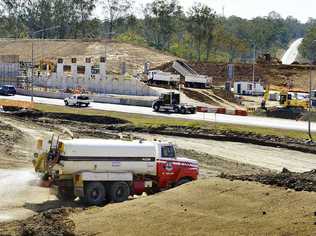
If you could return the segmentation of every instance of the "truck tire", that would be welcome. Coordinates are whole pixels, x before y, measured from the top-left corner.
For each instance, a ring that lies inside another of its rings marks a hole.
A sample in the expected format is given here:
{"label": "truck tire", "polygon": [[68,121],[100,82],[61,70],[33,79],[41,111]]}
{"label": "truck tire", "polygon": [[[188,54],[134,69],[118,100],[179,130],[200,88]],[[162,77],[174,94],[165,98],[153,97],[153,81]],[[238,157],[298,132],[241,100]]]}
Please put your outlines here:
{"label": "truck tire", "polygon": [[120,202],[124,202],[124,201],[128,200],[128,198],[130,194],[130,190],[129,185],[125,182],[116,182],[112,184],[110,191],[111,200],[116,203]]}
{"label": "truck tire", "polygon": [[187,178],[182,178],[184,179],[180,179],[176,184],[176,187],[186,184],[190,182],[191,182],[191,180]]}
{"label": "truck tire", "polygon": [[159,112],[160,108],[161,107],[157,104],[154,104],[153,108],[155,112]]}
{"label": "truck tire", "polygon": [[76,196],[75,197],[74,192],[72,188],[61,186],[59,186],[57,190],[57,194],[56,196],[59,200],[64,201],[71,201],[75,200]]}
{"label": "truck tire", "polygon": [[69,106],[69,105],[68,101],[65,101],[65,106]]}
{"label": "truck tire", "polygon": [[106,191],[104,185],[100,182],[88,182],[85,186],[85,193],[84,200],[87,204],[92,205],[100,205],[105,202],[106,196]]}
{"label": "truck tire", "polygon": [[180,110],[180,111],[182,114],[186,114],[187,112],[186,108],[184,107],[183,106]]}

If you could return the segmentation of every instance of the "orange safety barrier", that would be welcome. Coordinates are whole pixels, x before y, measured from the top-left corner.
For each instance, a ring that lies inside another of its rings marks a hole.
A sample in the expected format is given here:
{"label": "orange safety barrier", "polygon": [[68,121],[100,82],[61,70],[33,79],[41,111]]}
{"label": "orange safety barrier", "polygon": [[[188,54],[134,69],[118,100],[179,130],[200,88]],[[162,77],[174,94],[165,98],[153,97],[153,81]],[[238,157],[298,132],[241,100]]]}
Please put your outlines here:
{"label": "orange safety barrier", "polygon": [[197,107],[197,111],[200,112],[208,113],[206,112],[208,112],[208,108],[206,107]]}
{"label": "orange safety barrier", "polygon": [[235,115],[240,116],[248,116],[248,114],[246,110],[235,110]]}
{"label": "orange safety barrier", "polygon": [[221,114],[225,114],[226,112],[226,108],[218,108],[216,112],[216,113]]}

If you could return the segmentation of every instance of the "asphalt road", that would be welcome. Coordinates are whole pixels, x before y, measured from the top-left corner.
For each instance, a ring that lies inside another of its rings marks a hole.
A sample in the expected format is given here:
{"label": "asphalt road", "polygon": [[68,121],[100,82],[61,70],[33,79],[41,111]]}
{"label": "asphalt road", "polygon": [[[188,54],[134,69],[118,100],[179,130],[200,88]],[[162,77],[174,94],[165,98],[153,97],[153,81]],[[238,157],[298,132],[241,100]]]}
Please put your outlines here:
{"label": "asphalt road", "polygon": [[[131,113],[163,117],[178,118],[193,120],[215,122],[227,124],[243,125],[252,126],[271,128],[281,129],[288,130],[307,131],[308,126],[307,122],[283,119],[249,116],[245,117],[219,114],[208,113],[186,114],[188,115],[178,114],[158,113],[154,112],[151,108],[147,107],[131,106],[111,104],[99,103],[92,102],[90,108],[99,110],[120,112],[127,113]],[[64,106],[63,100],[59,99],[46,98],[34,97],[34,102],[38,103]],[[26,96],[16,95],[17,96],[5,97],[1,97],[5,99],[25,101],[30,101],[30,97]],[[312,132],[316,132],[316,123],[312,123],[311,128]]]}

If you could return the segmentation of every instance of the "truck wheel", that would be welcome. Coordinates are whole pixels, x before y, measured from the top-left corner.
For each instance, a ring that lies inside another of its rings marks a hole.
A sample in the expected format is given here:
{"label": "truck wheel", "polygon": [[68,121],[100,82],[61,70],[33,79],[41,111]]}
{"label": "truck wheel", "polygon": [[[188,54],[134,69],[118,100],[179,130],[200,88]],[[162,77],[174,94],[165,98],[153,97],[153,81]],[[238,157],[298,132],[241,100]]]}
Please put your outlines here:
{"label": "truck wheel", "polygon": [[85,196],[84,198],[85,202],[91,205],[98,205],[102,204],[105,200],[106,194],[105,188],[103,184],[99,182],[90,182],[86,184]]}
{"label": "truck wheel", "polygon": [[68,101],[65,101],[65,105],[68,106],[69,106],[69,105]]}
{"label": "truck wheel", "polygon": [[57,195],[56,196],[59,200],[64,201],[71,201],[75,200],[76,196],[75,196],[72,188],[62,187],[58,187],[57,191]]}
{"label": "truck wheel", "polygon": [[183,106],[180,111],[181,111],[182,114],[186,114],[187,112],[185,108]]}
{"label": "truck wheel", "polygon": [[110,192],[111,196],[111,200],[116,203],[121,202],[123,202],[127,200],[130,194],[130,189],[127,183],[125,182],[117,182],[112,184]]}
{"label": "truck wheel", "polygon": [[193,108],[190,110],[191,114],[195,114],[196,113],[196,109]]}
{"label": "truck wheel", "polygon": [[191,180],[187,178],[183,178],[185,179],[180,179],[176,184],[176,186],[180,186],[185,184],[191,182]]}
{"label": "truck wheel", "polygon": [[157,104],[155,104],[153,108],[155,112],[159,112],[160,108],[161,107]]}

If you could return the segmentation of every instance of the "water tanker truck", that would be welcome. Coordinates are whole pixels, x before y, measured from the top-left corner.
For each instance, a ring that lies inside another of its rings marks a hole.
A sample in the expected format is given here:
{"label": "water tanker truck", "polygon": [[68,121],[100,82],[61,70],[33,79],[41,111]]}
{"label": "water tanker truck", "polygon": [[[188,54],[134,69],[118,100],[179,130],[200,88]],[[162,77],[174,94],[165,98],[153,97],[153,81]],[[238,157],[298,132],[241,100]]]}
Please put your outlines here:
{"label": "water tanker truck", "polygon": [[151,194],[189,182],[197,179],[199,172],[198,162],[190,159],[176,157],[174,146],[170,143],[155,141],[152,142],[139,140],[135,141],[91,139],[66,139],[64,140],[52,138],[50,141],[38,140],[37,145],[37,150],[34,156],[33,164],[37,172],[50,181],[53,191],[60,200],[69,201],[75,200],[78,197],[87,204],[94,205],[98,205],[107,202],[122,202],[134,195],[140,195],[144,193]]}

